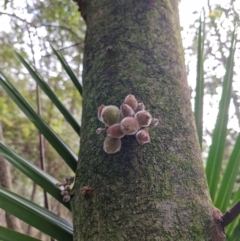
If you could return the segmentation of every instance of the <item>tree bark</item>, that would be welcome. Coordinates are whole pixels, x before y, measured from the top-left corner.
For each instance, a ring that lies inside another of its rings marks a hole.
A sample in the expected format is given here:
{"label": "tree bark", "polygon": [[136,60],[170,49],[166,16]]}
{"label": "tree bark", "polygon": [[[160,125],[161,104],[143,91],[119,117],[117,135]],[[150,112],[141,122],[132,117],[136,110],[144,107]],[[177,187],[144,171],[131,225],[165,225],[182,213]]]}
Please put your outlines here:
{"label": "tree bark", "polygon": [[[217,213],[211,203],[206,183],[199,145],[194,124],[190,101],[190,94],[187,83],[182,45],[181,40],[177,0],[120,0],[116,1],[106,0],[79,0],[78,4],[87,25],[84,54],[83,71],[83,107],[81,135],[81,145],[75,185],[76,194],[73,200],[74,236],[74,241],[141,240],[176,240],[180,241],[195,240],[224,240],[224,234],[217,220],[220,214]],[[121,151],[115,154],[107,154],[102,150],[104,136],[97,136],[95,130],[102,125],[97,118],[97,107],[103,104],[120,106],[127,94],[134,94],[139,102],[143,102],[152,115],[160,120],[159,126],[150,130],[151,142],[142,146],[138,145],[134,136],[123,137]],[[80,190],[85,186],[89,186],[95,190],[90,197],[82,196]]]}

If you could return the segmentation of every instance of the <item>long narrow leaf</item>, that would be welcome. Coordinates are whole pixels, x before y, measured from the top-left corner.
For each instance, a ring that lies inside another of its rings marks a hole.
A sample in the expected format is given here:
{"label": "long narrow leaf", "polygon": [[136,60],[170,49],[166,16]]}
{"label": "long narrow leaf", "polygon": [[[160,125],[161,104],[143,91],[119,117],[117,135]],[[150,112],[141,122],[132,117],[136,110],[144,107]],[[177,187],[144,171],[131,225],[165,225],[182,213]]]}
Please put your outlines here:
{"label": "long narrow leaf", "polygon": [[[226,228],[227,231],[226,231],[228,239],[227,240],[231,241],[235,240],[236,233],[237,232],[235,231],[239,229],[240,231],[240,217],[237,217],[233,222],[229,224]],[[239,241],[239,239],[237,240]]]}
{"label": "long narrow leaf", "polygon": [[68,240],[69,241],[74,240],[72,235],[73,229],[72,225],[65,220],[44,208],[43,208],[36,204],[24,198],[5,189],[0,186],[0,208],[1,208],[22,220],[50,236],[60,241],[64,241]]}
{"label": "long narrow leaf", "polygon": [[34,238],[18,232],[12,230],[4,227],[0,226],[0,240],[3,241],[41,241],[41,240]]}
{"label": "long narrow leaf", "polygon": [[9,148],[7,147],[0,141],[0,156],[2,156],[8,161],[15,167],[27,176],[34,182],[37,184],[50,194],[70,210],[71,210],[70,204],[62,201],[63,197],[61,195],[61,190],[54,185],[58,182],[55,178],[54,178],[36,166],[25,159],[18,155]]}
{"label": "long narrow leaf", "polygon": [[234,241],[239,241],[240,233],[240,223],[238,218],[238,221],[233,231],[232,235],[231,235],[229,240]]}
{"label": "long narrow leaf", "polygon": [[51,46],[51,47],[53,51],[57,57],[58,59],[61,63],[66,72],[69,76],[71,80],[82,97],[82,87],[79,81],[70,67],[67,62],[61,54],[62,53],[60,53]]}
{"label": "long narrow leaf", "polygon": [[30,105],[18,91],[11,83],[6,77],[5,80],[0,77],[0,84],[7,93],[11,98],[29,119],[43,135],[65,161],[74,172],[76,171],[77,157],[73,152],[63,141],[44,121],[40,118]]}
{"label": "long narrow leaf", "polygon": [[[226,232],[229,237],[231,237],[240,220],[240,219],[239,215],[235,220],[226,227]],[[240,188],[235,194],[231,203],[231,207],[233,207],[240,199]]]}
{"label": "long narrow leaf", "polygon": [[197,80],[196,87],[195,106],[194,111],[196,127],[197,130],[200,147],[202,148],[202,132],[203,112],[203,105],[204,87],[203,68],[203,51],[204,41],[202,27],[202,22],[200,17],[199,21],[200,23],[198,33],[198,49],[197,68]]}
{"label": "long narrow leaf", "polygon": [[233,63],[235,48],[235,30],[232,34],[231,46],[226,68],[226,73],[224,77],[221,99],[219,105],[219,111],[216,122],[215,128],[213,132],[212,143],[210,147],[209,153],[206,166],[206,174],[211,197],[213,201],[214,201],[220,174],[221,167],[226,137],[227,129],[228,117],[228,113],[231,96],[232,82]]}
{"label": "long narrow leaf", "polygon": [[221,210],[222,212],[226,212],[231,197],[234,185],[235,181],[236,183],[236,178],[239,172],[240,162],[240,134],[239,134],[232,152],[228,162],[222,179],[220,185],[216,198],[216,201],[214,202],[215,206]]}
{"label": "long narrow leaf", "polygon": [[24,59],[20,54],[16,52],[16,54],[21,63],[22,63],[29,72],[30,74],[37,83],[49,98],[52,102],[58,109],[62,114],[67,121],[72,127],[79,136],[80,134],[80,126],[73,116],[71,114],[65,107],[48,85],[38,74]]}

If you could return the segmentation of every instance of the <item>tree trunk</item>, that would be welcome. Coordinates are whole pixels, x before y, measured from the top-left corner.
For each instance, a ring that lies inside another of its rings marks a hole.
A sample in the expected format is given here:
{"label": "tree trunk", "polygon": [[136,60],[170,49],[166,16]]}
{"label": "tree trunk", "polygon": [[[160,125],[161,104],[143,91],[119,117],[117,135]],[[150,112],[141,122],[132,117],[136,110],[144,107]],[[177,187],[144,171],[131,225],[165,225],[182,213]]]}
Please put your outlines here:
{"label": "tree trunk", "polygon": [[[74,236],[74,241],[93,241],[176,240],[180,241],[201,240],[224,240],[224,235],[217,221],[218,214],[211,203],[206,183],[198,140],[196,134],[190,102],[190,95],[186,77],[183,52],[180,31],[177,0],[120,0],[116,1],[108,0],[78,0],[80,9],[87,25],[85,44],[83,70],[83,109],[81,135],[81,145],[75,187],[76,194],[73,200]],[[108,154],[103,151],[103,141],[105,137],[96,135],[96,129],[101,126],[97,116],[97,107],[103,104],[120,106],[127,94],[134,94],[139,102],[143,102],[152,115],[161,121],[156,128],[150,129],[151,143],[139,146],[133,136],[123,137],[121,151],[115,154]],[[85,186],[89,186],[95,190],[90,197],[83,196],[80,190]]]}

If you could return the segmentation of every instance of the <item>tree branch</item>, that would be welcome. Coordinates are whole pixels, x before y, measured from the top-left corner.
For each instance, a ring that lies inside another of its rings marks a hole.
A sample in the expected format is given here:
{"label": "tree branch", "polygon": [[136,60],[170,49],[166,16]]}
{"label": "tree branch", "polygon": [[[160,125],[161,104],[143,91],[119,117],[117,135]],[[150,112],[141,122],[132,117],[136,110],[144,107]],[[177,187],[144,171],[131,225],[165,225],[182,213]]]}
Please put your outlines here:
{"label": "tree branch", "polygon": [[23,22],[27,25],[31,26],[32,27],[39,28],[43,26],[47,28],[60,28],[68,31],[77,38],[79,39],[83,39],[75,33],[71,28],[61,25],[44,24],[43,24],[40,26],[36,26],[36,25],[32,23],[27,21],[28,20],[23,19],[20,17],[14,14],[2,12],[0,12],[0,15],[6,15],[10,17],[13,17]]}
{"label": "tree branch", "polygon": [[230,224],[230,223],[234,221],[234,220],[240,213],[240,199],[236,204],[221,217],[222,219],[222,223],[223,227],[225,227]]}
{"label": "tree branch", "polygon": [[79,12],[80,12],[82,17],[83,17],[84,20],[86,20],[86,18],[85,9],[87,0],[72,0],[77,3]]}
{"label": "tree branch", "polygon": [[29,22],[24,19],[23,19],[18,16],[14,14],[7,13],[3,12],[0,12],[0,15],[5,15],[16,18],[17,19],[27,24],[32,26],[32,23]]}
{"label": "tree branch", "polygon": [[[70,48],[80,45],[83,45],[83,42],[77,42],[79,43],[72,44],[72,45],[57,49],[57,51],[60,51]],[[41,57],[49,57],[53,55],[53,53],[50,53],[52,54],[48,54]]]}

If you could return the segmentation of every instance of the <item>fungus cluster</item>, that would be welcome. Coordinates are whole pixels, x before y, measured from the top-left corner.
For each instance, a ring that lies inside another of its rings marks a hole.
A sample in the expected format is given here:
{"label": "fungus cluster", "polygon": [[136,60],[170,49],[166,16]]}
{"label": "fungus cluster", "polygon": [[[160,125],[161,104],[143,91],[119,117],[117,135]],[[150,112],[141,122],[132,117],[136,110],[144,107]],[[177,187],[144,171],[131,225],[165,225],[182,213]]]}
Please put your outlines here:
{"label": "fungus cluster", "polygon": [[104,141],[103,150],[108,153],[112,154],[120,151],[121,147],[121,139],[126,135],[135,135],[137,141],[140,145],[150,142],[150,138],[148,130],[149,127],[155,127],[158,123],[158,119],[152,117],[150,113],[145,109],[145,105],[141,102],[139,103],[136,99],[134,95],[129,94],[125,99],[122,105],[118,108],[117,106],[111,105],[106,106],[102,105],[98,107],[98,119],[105,124],[105,128],[98,128],[96,132],[98,134],[104,133],[105,131],[107,135]]}
{"label": "fungus cluster", "polygon": [[70,201],[71,197],[74,195],[74,191],[72,190],[70,186],[71,186],[71,185],[74,181],[74,177],[70,176],[66,176],[63,183],[56,183],[55,186],[57,187],[61,187],[63,188],[61,192],[61,194],[63,197],[63,201],[66,202]]}

